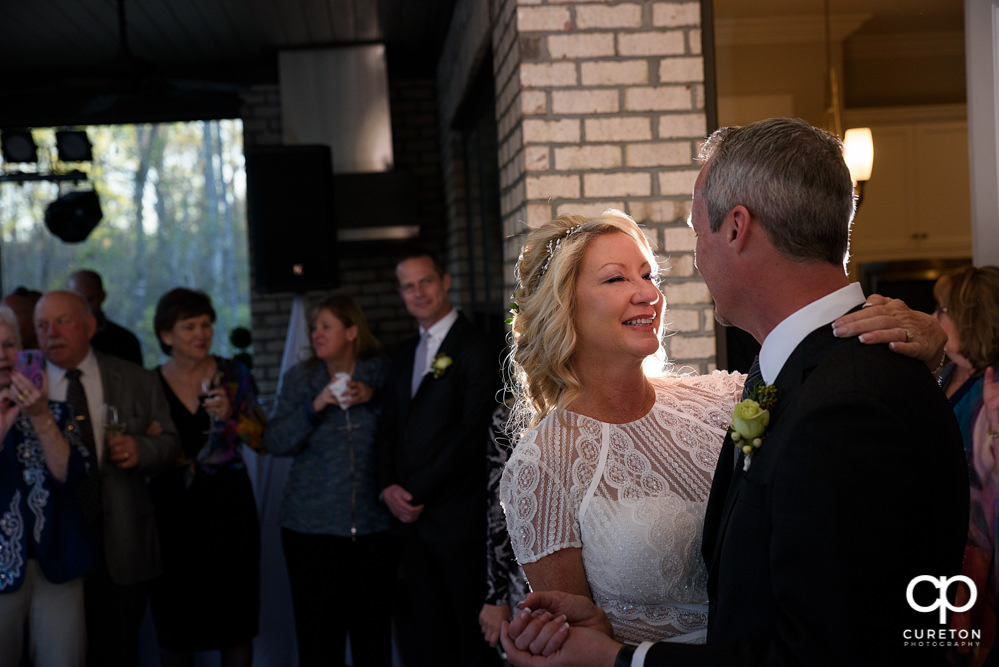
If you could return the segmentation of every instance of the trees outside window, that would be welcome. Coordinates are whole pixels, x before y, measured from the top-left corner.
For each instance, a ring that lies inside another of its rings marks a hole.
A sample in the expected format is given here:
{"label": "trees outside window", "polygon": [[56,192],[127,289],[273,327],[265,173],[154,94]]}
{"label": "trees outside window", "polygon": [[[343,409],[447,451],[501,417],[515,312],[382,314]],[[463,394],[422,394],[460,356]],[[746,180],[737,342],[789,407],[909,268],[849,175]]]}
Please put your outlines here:
{"label": "trees outside window", "polygon": [[[158,364],[162,358],[151,326],[157,298],[177,285],[202,290],[210,295],[218,315],[214,351],[227,356],[235,352],[229,344],[229,333],[234,327],[250,325],[250,297],[242,126],[238,119],[166,124],[97,126],[85,128],[93,145],[93,162],[67,165],[56,160],[54,129],[36,129],[32,132],[39,149],[39,172],[64,172],[77,167],[89,176],[89,183],[58,183],[41,180],[22,183],[0,182],[0,277],[3,295],[21,285],[42,291],[63,288],[69,275],[77,269],[90,268],[102,274],[108,296],[104,309],[110,319],[134,331],[141,339],[147,368]],[[70,190],[92,187],[99,193],[104,218],[83,243],[65,243],[45,228],[46,206]],[[32,166],[3,164],[5,173]]]}

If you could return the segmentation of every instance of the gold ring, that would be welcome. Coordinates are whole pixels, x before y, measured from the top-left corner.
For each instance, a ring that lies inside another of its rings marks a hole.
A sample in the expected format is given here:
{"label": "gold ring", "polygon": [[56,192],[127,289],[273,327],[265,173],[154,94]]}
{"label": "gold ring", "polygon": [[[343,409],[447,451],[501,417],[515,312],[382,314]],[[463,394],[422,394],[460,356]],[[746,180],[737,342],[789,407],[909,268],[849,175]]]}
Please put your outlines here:
{"label": "gold ring", "polygon": [[906,340],[907,342],[911,342],[915,337],[911,330],[907,329],[905,331],[906,336]]}
{"label": "gold ring", "polygon": [[20,390],[19,392],[18,390],[17,396],[18,400],[22,402],[26,402],[29,396],[28,392],[24,390]]}

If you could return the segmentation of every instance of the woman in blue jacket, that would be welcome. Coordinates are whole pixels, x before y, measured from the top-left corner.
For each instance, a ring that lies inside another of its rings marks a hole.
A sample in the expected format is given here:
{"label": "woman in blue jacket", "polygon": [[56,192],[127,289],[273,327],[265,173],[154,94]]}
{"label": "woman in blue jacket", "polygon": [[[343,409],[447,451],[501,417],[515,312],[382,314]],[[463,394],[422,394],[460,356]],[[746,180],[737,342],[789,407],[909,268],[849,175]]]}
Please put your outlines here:
{"label": "woman in blue jacket", "polygon": [[348,632],[354,666],[391,665],[390,604],[394,562],[388,536],[388,511],[377,499],[373,478],[373,443],[380,406],[378,391],[386,381],[387,365],[358,305],[346,296],[334,296],[319,304],[310,315],[310,357],[285,373],[275,411],[264,432],[264,444],[271,455],[294,457],[285,488],[281,514],[282,544],[288,568],[295,617],[300,666],[343,664]]}
{"label": "woman in blue jacket", "polygon": [[0,306],[0,491],[0,665],[20,665],[25,625],[30,626],[29,656],[34,667],[83,666],[86,648],[84,615],[83,576],[98,563],[96,533],[83,514],[76,492],[94,479],[87,479],[91,462],[76,430],[71,426],[69,410],[65,403],[48,401],[47,378],[42,370],[39,387],[13,368],[20,346],[19,330],[15,314],[5,306]]}

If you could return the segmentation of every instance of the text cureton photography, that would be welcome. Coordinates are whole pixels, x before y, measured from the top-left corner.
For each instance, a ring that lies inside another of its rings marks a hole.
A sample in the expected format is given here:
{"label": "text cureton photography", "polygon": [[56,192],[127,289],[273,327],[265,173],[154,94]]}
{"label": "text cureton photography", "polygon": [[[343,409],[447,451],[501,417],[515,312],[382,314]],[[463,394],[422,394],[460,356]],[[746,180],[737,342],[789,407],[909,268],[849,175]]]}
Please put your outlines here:
{"label": "text cureton photography", "polygon": [[[977,588],[971,579],[962,575],[951,577],[935,577],[928,575],[921,575],[912,579],[907,588],[906,595],[907,601],[911,608],[917,611],[927,613],[937,611],[939,622],[942,627],[930,628],[906,628],[902,634],[905,647],[978,647],[981,643],[981,628],[947,628],[947,612],[962,612],[972,608],[977,598]],[[962,605],[953,604],[948,597],[948,590],[952,583],[964,583],[968,588],[968,598]],[[930,604],[919,604],[915,598],[915,590],[921,584],[936,587],[938,597]]]}

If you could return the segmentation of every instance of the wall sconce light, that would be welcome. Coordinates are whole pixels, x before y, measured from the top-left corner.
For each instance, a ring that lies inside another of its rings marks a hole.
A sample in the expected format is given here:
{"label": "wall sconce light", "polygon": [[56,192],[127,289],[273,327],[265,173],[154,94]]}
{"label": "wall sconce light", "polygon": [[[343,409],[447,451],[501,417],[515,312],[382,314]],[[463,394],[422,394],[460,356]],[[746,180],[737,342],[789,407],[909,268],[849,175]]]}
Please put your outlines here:
{"label": "wall sconce light", "polygon": [[844,137],[844,157],[850,171],[851,177],[857,188],[857,207],[862,202],[864,185],[871,177],[874,153],[872,133],[870,128],[851,128],[846,130]]}
{"label": "wall sconce light", "polygon": [[65,162],[88,162],[92,161],[92,146],[86,132],[82,130],[61,130],[56,132],[56,141],[58,156],[59,160]]}
{"label": "wall sconce light", "polygon": [[12,163],[33,163],[37,161],[37,147],[30,130],[26,129],[16,129],[14,130],[5,130],[0,133],[0,150],[5,161]]}

